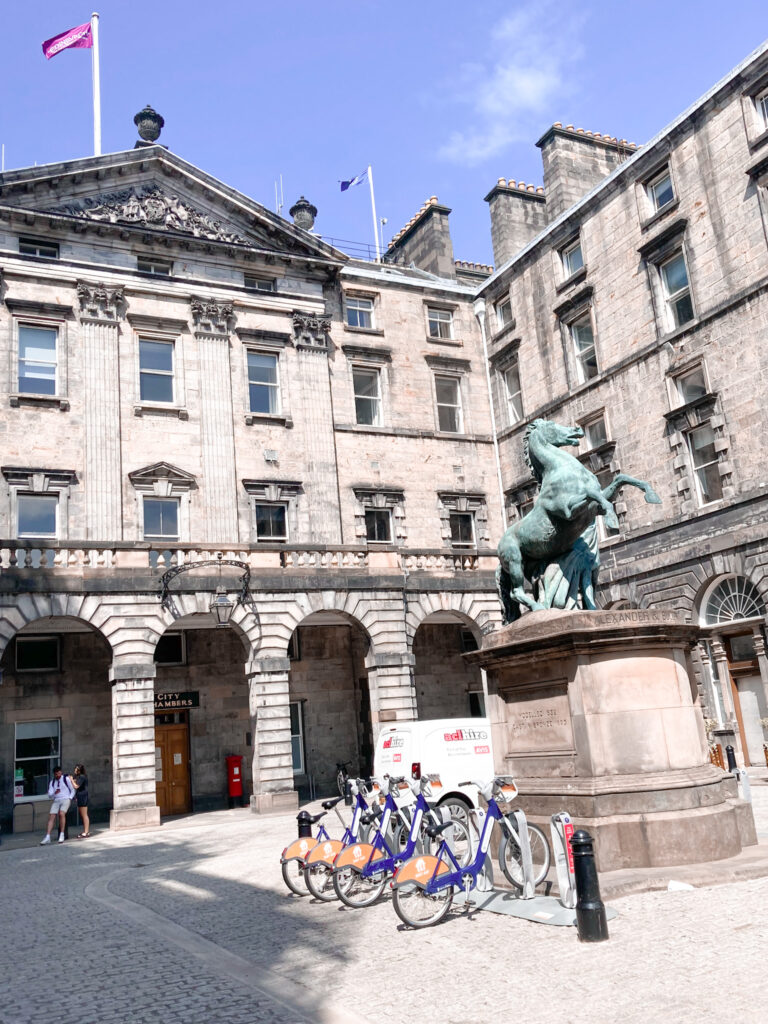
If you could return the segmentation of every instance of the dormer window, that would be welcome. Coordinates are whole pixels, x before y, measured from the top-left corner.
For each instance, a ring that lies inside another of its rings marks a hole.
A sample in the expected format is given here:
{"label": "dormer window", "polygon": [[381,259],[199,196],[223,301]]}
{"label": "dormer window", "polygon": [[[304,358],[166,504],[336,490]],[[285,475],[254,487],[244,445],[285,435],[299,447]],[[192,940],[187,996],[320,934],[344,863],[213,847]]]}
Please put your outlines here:
{"label": "dormer window", "polygon": [[674,190],[670,173],[669,168],[665,167],[662,171],[647,183],[646,190],[654,212],[659,211],[673,201],[675,197]]}
{"label": "dormer window", "polygon": [[59,258],[59,244],[43,240],[28,238],[19,238],[19,253],[25,255],[55,259]]}

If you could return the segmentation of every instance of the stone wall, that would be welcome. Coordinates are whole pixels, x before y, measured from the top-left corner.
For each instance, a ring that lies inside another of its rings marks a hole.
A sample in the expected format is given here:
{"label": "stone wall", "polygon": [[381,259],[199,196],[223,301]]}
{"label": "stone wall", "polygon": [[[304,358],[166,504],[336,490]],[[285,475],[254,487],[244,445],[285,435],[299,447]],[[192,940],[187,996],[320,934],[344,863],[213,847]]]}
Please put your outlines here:
{"label": "stone wall", "polygon": [[462,626],[449,624],[423,623],[419,628],[414,638],[413,651],[415,660],[414,679],[419,719],[466,717],[470,716],[469,691],[482,691],[482,682],[479,669],[463,660]]}

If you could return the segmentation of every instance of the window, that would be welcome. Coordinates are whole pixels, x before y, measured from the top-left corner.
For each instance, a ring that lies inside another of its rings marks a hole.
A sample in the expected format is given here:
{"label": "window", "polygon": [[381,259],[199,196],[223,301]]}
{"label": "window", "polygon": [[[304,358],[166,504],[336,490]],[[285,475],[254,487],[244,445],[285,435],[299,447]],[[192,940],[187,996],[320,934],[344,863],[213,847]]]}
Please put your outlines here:
{"label": "window", "polygon": [[299,775],[304,773],[304,734],[303,711],[301,701],[289,702],[290,716],[291,743],[293,774]]}
{"label": "window", "polygon": [[280,401],[278,371],[278,356],[273,354],[248,351],[247,356],[248,381],[249,385],[249,408],[251,412],[263,414],[280,414]]}
{"label": "window", "polygon": [[513,425],[521,421],[523,417],[521,390],[518,361],[516,360],[504,370],[503,376],[509,425]]}
{"label": "window", "polygon": [[285,504],[257,504],[254,507],[257,542],[274,543],[287,541],[287,510]]}
{"label": "window", "polygon": [[458,378],[445,376],[435,376],[435,385],[438,419],[438,427],[439,431],[458,433],[463,432],[460,388],[460,382]]}
{"label": "window", "polygon": [[173,366],[174,348],[173,342],[139,339],[140,386],[140,401],[172,403],[174,399]]}
{"label": "window", "polygon": [[144,539],[152,539],[179,540],[179,500],[175,498],[157,498],[145,496],[143,501],[144,519]]}
{"label": "window", "polygon": [[59,638],[55,636],[17,636],[15,646],[15,662],[16,670],[20,672],[33,672],[56,671],[60,666],[60,651]]}
{"label": "window", "polygon": [[50,328],[19,324],[18,328],[19,344],[18,375],[18,391],[22,394],[55,395],[57,391],[57,350],[58,332],[56,328]]}
{"label": "window", "polygon": [[30,238],[20,238],[19,243],[19,253],[32,256],[59,259],[59,244]]}
{"label": "window", "polygon": [[57,517],[58,495],[19,494],[17,498],[17,537],[22,538],[26,537],[39,538],[48,537],[55,538],[57,534]]}
{"label": "window", "polygon": [[186,651],[185,636],[183,632],[167,632],[160,637],[156,645],[154,656],[155,663],[162,665],[182,665],[186,663]]}
{"label": "window", "polygon": [[367,508],[365,512],[366,539],[370,542],[385,543],[391,543],[392,539],[392,514],[391,509],[387,508],[380,509],[374,508]]}
{"label": "window", "polygon": [[468,691],[469,707],[469,711],[470,717],[477,718],[486,718],[485,703],[485,697],[482,691]]}
{"label": "window", "polygon": [[766,611],[764,603],[758,591],[748,579],[738,576],[731,576],[722,580],[713,587],[705,604],[703,623],[709,625],[723,624],[750,618],[763,617]]}
{"label": "window", "polygon": [[500,331],[513,321],[511,299],[507,297],[498,302],[495,307],[497,330]]}
{"label": "window", "polygon": [[453,311],[431,307],[428,307],[427,313],[428,321],[428,333],[430,338],[447,339],[453,339]]}
{"label": "window", "polygon": [[262,278],[246,274],[244,277],[244,286],[246,290],[266,292],[275,292],[277,288],[276,280],[269,278]]}
{"label": "window", "polygon": [[566,279],[570,277],[578,271],[582,269],[584,265],[582,250],[580,240],[578,239],[564,248],[561,253],[564,275]]}
{"label": "window", "polygon": [[[621,535],[621,530],[617,527],[609,527],[606,523],[605,516],[598,516],[596,519],[599,539],[604,540]],[[596,476],[601,488],[605,488],[614,479],[615,473],[609,468],[605,468],[596,472]]]}
{"label": "window", "polygon": [[685,405],[708,394],[708,389],[703,366],[698,366],[674,378],[674,382],[678,403]]}
{"label": "window", "polygon": [[606,443],[608,436],[604,417],[602,415],[591,420],[583,425],[586,450],[590,450],[601,446]]}
{"label": "window", "polygon": [[755,104],[757,111],[762,123],[763,128],[768,128],[768,91],[764,91],[755,98]]}
{"label": "window", "polygon": [[373,312],[374,304],[373,299],[360,297],[347,297],[346,302],[346,311],[347,325],[351,327],[366,329],[373,329]]}
{"label": "window", "polygon": [[449,512],[450,535],[451,545],[454,547],[475,547],[474,514],[471,512]]}
{"label": "window", "polygon": [[172,271],[172,262],[161,258],[139,256],[137,259],[137,267],[138,271],[158,276],[170,276]]}
{"label": "window", "polygon": [[654,211],[660,210],[673,200],[675,196],[669,169],[667,167],[647,184],[646,189]]}
{"label": "window", "polygon": [[468,628],[462,628],[460,631],[460,645],[462,653],[468,653],[478,650],[478,642],[472,630]]}
{"label": "window", "polygon": [[705,505],[721,499],[723,495],[721,479],[718,466],[718,456],[715,447],[714,429],[707,423],[688,432],[687,438],[695,475],[697,491],[700,505]]}
{"label": "window", "polygon": [[60,721],[16,722],[15,729],[14,793],[14,800],[36,798],[47,799],[47,788],[55,767],[60,761]]}
{"label": "window", "polygon": [[680,251],[659,266],[665,296],[673,327],[680,327],[692,320],[694,315],[684,254]]}
{"label": "window", "polygon": [[523,518],[533,510],[535,501],[535,497],[530,497],[517,503],[516,506],[517,514],[519,519]]}
{"label": "window", "polygon": [[375,369],[370,370],[356,367],[353,370],[353,379],[356,421],[358,424],[373,425],[381,425],[381,417],[380,372]]}
{"label": "window", "polygon": [[585,382],[597,376],[598,370],[593,329],[590,315],[587,313],[573,322],[570,326],[570,330],[573,341],[580,382]]}

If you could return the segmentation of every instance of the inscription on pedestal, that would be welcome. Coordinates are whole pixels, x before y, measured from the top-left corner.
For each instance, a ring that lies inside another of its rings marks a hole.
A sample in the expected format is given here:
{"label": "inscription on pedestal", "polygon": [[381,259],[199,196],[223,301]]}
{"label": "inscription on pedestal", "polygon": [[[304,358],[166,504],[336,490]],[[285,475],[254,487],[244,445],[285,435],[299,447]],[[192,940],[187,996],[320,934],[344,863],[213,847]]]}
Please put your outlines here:
{"label": "inscription on pedestal", "polygon": [[523,691],[517,690],[504,692],[503,696],[507,702],[507,724],[510,755],[527,754],[542,754],[574,749],[570,713],[567,696],[567,684],[563,682]]}

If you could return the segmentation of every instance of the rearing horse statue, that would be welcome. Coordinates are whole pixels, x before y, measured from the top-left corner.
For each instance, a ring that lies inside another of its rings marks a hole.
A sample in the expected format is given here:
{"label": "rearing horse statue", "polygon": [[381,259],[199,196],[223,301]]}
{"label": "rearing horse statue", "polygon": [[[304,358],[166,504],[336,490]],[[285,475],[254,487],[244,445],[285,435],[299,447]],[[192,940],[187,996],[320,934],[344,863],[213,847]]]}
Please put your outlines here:
{"label": "rearing horse statue", "polygon": [[[580,596],[584,609],[595,610],[594,591],[599,563],[595,518],[604,515],[607,527],[617,528],[618,520],[611,500],[625,484],[642,489],[647,503],[660,503],[660,498],[647,482],[620,473],[603,489],[594,474],[563,447],[577,445],[585,432],[579,427],[566,427],[544,419],[536,419],[527,427],[524,438],[525,459],[541,489],[530,512],[506,530],[498,546],[499,566],[496,573],[497,587],[503,608],[505,625],[521,615],[521,604],[532,610],[576,607]],[[526,578],[532,583],[534,594],[526,593],[524,586]]]}

